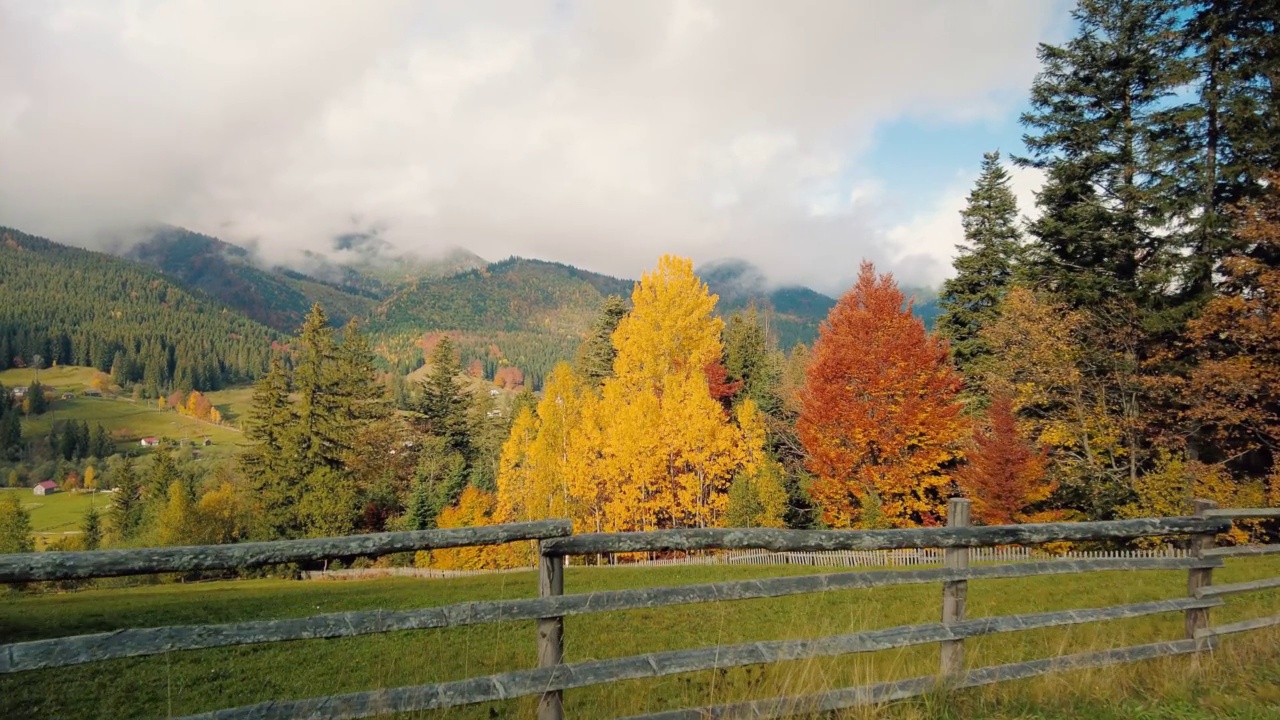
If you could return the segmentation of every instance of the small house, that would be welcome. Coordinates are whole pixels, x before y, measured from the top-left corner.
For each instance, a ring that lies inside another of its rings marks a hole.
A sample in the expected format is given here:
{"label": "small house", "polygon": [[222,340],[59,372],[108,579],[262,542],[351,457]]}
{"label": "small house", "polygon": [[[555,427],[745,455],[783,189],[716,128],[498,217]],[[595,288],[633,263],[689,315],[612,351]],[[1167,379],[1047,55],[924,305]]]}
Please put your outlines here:
{"label": "small house", "polygon": [[33,487],[33,493],[40,496],[49,495],[55,493],[58,487],[56,483],[51,480],[47,480],[38,484]]}
{"label": "small house", "polygon": [[207,447],[212,445],[212,442],[210,438],[204,438],[202,442],[203,446]]}
{"label": "small house", "polygon": [[72,400],[75,396],[71,393],[63,393],[61,397],[64,400]]}
{"label": "small house", "polygon": [[493,397],[497,397],[501,394],[499,389],[490,389],[489,391],[489,395]]}
{"label": "small house", "polygon": [[28,388],[21,386],[16,387],[12,388],[12,394],[15,399],[21,399],[25,397]]}
{"label": "small house", "polygon": [[86,397],[102,397],[102,392],[95,390],[87,390],[82,393]]}
{"label": "small house", "polygon": [[155,437],[145,437],[140,439],[140,443],[142,447],[154,447],[159,446],[160,442],[159,438]]}

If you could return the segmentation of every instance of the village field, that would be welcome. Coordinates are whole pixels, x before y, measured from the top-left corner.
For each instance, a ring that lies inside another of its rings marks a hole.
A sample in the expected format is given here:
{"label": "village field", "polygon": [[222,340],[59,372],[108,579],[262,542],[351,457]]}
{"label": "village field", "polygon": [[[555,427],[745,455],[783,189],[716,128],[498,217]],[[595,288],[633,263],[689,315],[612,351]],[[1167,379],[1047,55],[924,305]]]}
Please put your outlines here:
{"label": "village field", "polygon": [[78,533],[85,514],[92,506],[104,514],[110,502],[110,493],[85,491],[73,493],[57,492],[51,495],[35,496],[30,488],[3,488],[0,493],[16,493],[23,507],[29,512],[33,532],[38,549],[43,549],[52,541],[69,533]]}
{"label": "village field", "polygon": [[[211,400],[229,421],[219,425],[180,414],[171,410],[158,410],[154,400],[136,400],[127,396],[86,397],[79,394],[88,388],[96,369],[80,367],[58,367],[40,370],[40,382],[49,388],[54,397],[47,412],[23,420],[23,434],[29,437],[48,433],[54,423],[68,420],[85,421],[92,427],[101,423],[117,441],[117,449],[139,453],[144,450],[138,443],[142,437],[158,437],[200,445],[206,437],[213,443],[208,447],[201,447],[202,454],[211,458],[229,457],[235,455],[237,446],[242,440],[242,434],[235,425],[235,418],[242,416],[251,401],[252,388],[233,388],[208,394]],[[35,377],[32,369],[10,369],[0,373],[0,383],[7,387],[26,387]],[[63,393],[71,393],[74,397],[63,399]]]}
{"label": "village field", "polygon": [[[169,717],[274,699],[291,699],[450,680],[535,666],[535,623],[522,622],[360,637],[222,648],[0,676],[0,717],[32,718]],[[927,720],[970,718],[1035,720],[1164,718],[1170,720],[1280,718],[1280,632],[1266,630],[1228,638],[1210,655],[1067,673],[846,713],[840,717]],[[536,596],[536,576],[530,571],[441,580],[401,578],[353,581],[298,581],[271,579],[106,587],[59,593],[11,592],[0,597],[0,638],[17,641],[131,627],[290,617],[364,609],[405,609],[474,600]],[[930,584],[577,616],[565,620],[567,662],[709,645],[809,637],[938,620],[941,588]],[[932,646],[691,674],[565,691],[567,718],[614,717],[686,706],[813,691],[936,673],[939,649]],[[1186,595],[1186,571],[1145,571],[970,582],[968,599],[969,617],[1105,606]],[[1182,614],[1171,614],[993,636],[965,642],[969,668],[1182,637]],[[567,568],[566,593],[816,572],[800,567],[688,566],[657,568]],[[1280,613],[1280,591],[1235,596],[1213,611],[1215,623]],[[413,715],[422,718],[526,718],[534,716],[535,699],[527,699]],[[1280,558],[1233,559],[1214,575],[1217,583],[1280,575]]]}

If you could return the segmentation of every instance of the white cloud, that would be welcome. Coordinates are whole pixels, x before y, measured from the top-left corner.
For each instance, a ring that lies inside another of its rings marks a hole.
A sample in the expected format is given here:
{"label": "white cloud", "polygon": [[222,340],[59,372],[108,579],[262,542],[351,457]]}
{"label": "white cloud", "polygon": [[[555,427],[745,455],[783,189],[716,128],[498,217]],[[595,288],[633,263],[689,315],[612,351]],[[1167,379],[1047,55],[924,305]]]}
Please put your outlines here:
{"label": "white cloud", "polygon": [[1034,44],[1061,15],[1062,4],[1003,0],[779,3],[766,0],[591,2],[330,2],[225,0],[0,2],[0,222],[84,244],[138,224],[166,221],[238,241],[257,240],[262,251],[279,260],[340,233],[377,226],[393,245],[423,251],[461,244],[489,258],[518,254],[561,260],[634,277],[662,251],[681,252],[701,261],[732,254],[758,262],[778,280],[801,280],[829,287],[851,274],[864,255],[903,273],[946,264],[947,233],[959,232],[949,195],[911,227],[885,232],[877,218],[881,191],[859,163],[877,125],[906,115],[961,120],[1002,114],[1035,74]]}

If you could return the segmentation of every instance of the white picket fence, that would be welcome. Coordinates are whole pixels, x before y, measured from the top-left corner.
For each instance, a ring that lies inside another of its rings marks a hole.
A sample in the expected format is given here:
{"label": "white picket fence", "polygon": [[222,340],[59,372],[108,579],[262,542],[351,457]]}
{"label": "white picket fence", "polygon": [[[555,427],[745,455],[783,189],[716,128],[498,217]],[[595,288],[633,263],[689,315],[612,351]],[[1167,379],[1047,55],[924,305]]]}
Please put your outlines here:
{"label": "white picket fence", "polygon": [[[944,550],[931,549],[860,551],[778,552],[754,550],[707,553],[672,558],[652,559],[607,563],[598,567],[653,567],[721,565],[790,565],[836,567],[897,567],[942,565]],[[1169,547],[1150,549],[1104,551],[1072,551],[1055,554],[1032,548],[1012,546],[973,548],[969,550],[971,564],[1002,563],[1062,559],[1132,558],[1181,558],[1190,556],[1188,550]],[[502,573],[533,571],[533,567],[496,570],[446,570],[406,567],[385,567],[314,571],[303,572],[302,579],[365,579],[383,577],[453,578]],[[568,566],[571,558],[564,558]]]}
{"label": "white picket fence", "polygon": [[[942,565],[944,552],[940,549],[921,549],[872,551],[772,552],[765,550],[752,550],[638,561],[626,565],[656,567],[664,566],[749,564],[756,565],[795,565],[841,567],[893,567]],[[1038,549],[1013,546],[990,548],[970,548],[970,563],[996,563],[1059,559],[1130,558],[1179,558],[1190,556],[1187,550],[1169,547],[1150,549],[1104,551],[1073,551],[1061,553],[1051,553]]]}

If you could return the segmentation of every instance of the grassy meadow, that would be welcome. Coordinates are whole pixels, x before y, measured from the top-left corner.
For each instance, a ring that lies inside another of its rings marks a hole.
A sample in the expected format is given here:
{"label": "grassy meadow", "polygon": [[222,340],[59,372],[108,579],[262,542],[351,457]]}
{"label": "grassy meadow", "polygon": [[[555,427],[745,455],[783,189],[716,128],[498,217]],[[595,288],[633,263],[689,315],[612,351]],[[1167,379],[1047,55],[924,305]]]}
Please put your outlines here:
{"label": "grassy meadow", "polygon": [[42,549],[55,539],[69,533],[78,533],[85,513],[91,507],[97,507],[99,511],[105,511],[110,502],[110,494],[83,492],[71,493],[59,492],[46,496],[35,496],[29,488],[4,488],[0,492],[17,493],[23,506],[30,514],[32,529],[38,549]]}
{"label": "grassy meadow", "polygon": [[[449,680],[535,666],[534,622],[182,652],[0,677],[0,717],[71,718],[174,716],[272,699],[288,699]],[[400,578],[356,581],[253,580],[99,588],[60,594],[11,593],[0,597],[0,637],[17,641],[130,627],[291,617],[358,609],[404,609],[473,600],[535,596],[534,573],[514,573],[444,580]],[[1058,675],[847,713],[841,717],[1054,719],[1061,718],[1280,718],[1280,632],[1263,631],[1230,638],[1197,668],[1188,657]],[[717,644],[810,637],[897,625],[937,622],[941,589],[929,584],[568,617],[565,632],[567,662]],[[693,674],[565,691],[567,718],[611,717],[685,706],[797,693],[934,673],[939,659],[936,645]],[[968,599],[970,617],[1102,606],[1181,596],[1187,591],[1185,571],[1148,571],[972,582]],[[1181,637],[1182,615],[1172,614],[980,638],[966,643],[970,667]],[[568,568],[566,593],[814,572],[799,567]],[[1280,613],[1280,592],[1239,595],[1213,611],[1215,623]],[[535,700],[525,699],[414,715],[425,718],[531,718]],[[1231,560],[1215,583],[1280,575],[1280,558]],[[55,686],[35,678],[58,678]]]}
{"label": "grassy meadow", "polygon": [[[208,437],[214,445],[201,449],[202,454],[212,458],[229,457],[235,454],[237,444],[242,442],[242,435],[233,423],[247,411],[252,395],[252,388],[233,388],[209,394],[210,400],[228,420],[228,424],[218,425],[157,408],[154,400],[136,400],[126,396],[85,397],[78,394],[87,388],[96,370],[82,367],[56,367],[39,371],[41,383],[49,387],[54,396],[48,411],[41,415],[23,419],[24,434],[30,437],[48,433],[53,423],[68,420],[85,421],[92,427],[101,423],[117,441],[117,449],[140,453],[144,450],[137,444],[141,438],[151,436],[199,442]],[[27,386],[35,377],[32,369],[10,369],[0,373],[0,383],[7,387]],[[60,397],[64,393],[74,393],[74,397],[67,399]]]}

